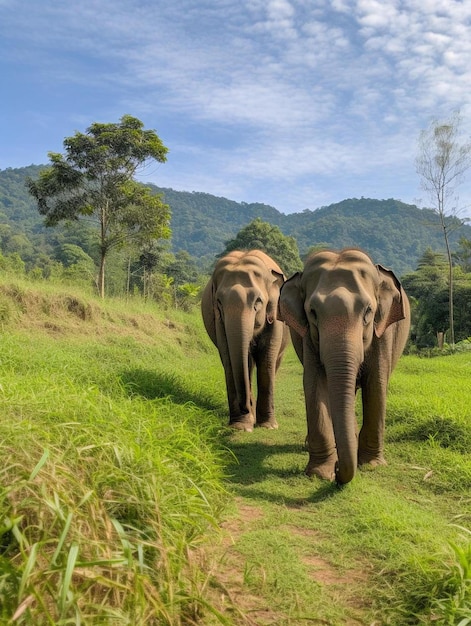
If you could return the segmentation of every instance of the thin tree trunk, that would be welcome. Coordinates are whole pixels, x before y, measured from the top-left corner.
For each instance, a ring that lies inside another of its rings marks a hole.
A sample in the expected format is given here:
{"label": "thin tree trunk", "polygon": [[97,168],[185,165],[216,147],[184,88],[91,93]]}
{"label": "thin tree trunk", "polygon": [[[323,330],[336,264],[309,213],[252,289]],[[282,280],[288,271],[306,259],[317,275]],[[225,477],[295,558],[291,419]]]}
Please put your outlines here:
{"label": "thin tree trunk", "polygon": [[454,329],[454,301],[453,268],[451,252],[449,244],[448,235],[445,227],[444,231],[447,253],[449,268],[449,313],[450,335],[450,343],[453,349],[455,344]]}
{"label": "thin tree trunk", "polygon": [[131,259],[129,256],[128,260],[127,273],[126,293],[126,300],[130,299],[129,298],[130,292],[130,283],[131,273],[130,269],[131,265]]}
{"label": "thin tree trunk", "polygon": [[439,212],[441,220],[441,224],[444,236],[448,262],[448,268],[449,272],[448,276],[449,296],[449,317],[450,335],[449,342],[454,349],[454,342],[455,344],[454,331],[454,316],[453,287],[453,267],[452,258],[449,241],[446,221],[446,217],[444,211],[444,201],[445,203],[444,195],[445,191],[444,186],[440,186],[440,193],[438,197],[439,205]]}
{"label": "thin tree trunk", "polygon": [[101,298],[105,298],[105,253],[103,250],[101,253],[100,263],[99,278],[99,294]]}
{"label": "thin tree trunk", "polygon": [[100,239],[101,243],[100,252],[101,255],[100,258],[99,287],[100,297],[103,298],[105,297],[105,260],[107,251],[106,242],[107,221],[108,207],[108,202],[106,199],[105,204],[102,205],[100,213],[101,217],[100,222]]}

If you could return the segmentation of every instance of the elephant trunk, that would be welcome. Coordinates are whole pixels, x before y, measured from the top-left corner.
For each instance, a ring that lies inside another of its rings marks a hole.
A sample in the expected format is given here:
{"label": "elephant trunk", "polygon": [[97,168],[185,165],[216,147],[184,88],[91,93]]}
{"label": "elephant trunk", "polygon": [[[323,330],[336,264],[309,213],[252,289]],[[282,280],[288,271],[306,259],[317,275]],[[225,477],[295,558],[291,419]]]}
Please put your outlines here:
{"label": "elephant trunk", "polygon": [[231,415],[231,421],[238,421],[237,418],[242,418],[249,416],[250,421],[254,421],[254,417],[252,413],[251,375],[249,365],[250,342],[253,336],[253,321],[246,319],[246,316],[237,316],[233,318],[227,318],[225,323],[227,343],[234,385],[237,399],[239,415]]}
{"label": "elephant trunk", "polygon": [[330,414],[331,414],[338,458],[338,464],[336,470],[336,479],[338,483],[343,484],[350,482],[353,478],[357,469],[358,457],[357,429],[355,409],[356,382],[360,363],[353,350],[346,350],[344,346],[338,346],[332,349],[332,345],[328,351],[335,356],[324,363],[326,373]]}

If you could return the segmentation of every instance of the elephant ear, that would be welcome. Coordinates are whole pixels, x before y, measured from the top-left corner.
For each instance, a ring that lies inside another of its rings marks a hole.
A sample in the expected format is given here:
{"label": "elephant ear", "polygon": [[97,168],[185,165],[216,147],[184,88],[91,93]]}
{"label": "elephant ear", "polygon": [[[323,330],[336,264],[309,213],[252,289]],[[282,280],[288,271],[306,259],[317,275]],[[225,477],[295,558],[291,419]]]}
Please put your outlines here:
{"label": "elephant ear", "polygon": [[201,304],[202,315],[205,328],[212,341],[216,344],[216,323],[214,299],[215,295],[215,288],[212,278],[206,286],[203,292]]}
{"label": "elephant ear", "polygon": [[284,321],[291,328],[303,338],[308,332],[308,323],[304,309],[304,296],[301,287],[301,273],[297,272],[284,283],[281,289],[278,309],[279,311],[278,319]]}
{"label": "elephant ear", "polygon": [[380,278],[380,282],[378,298],[378,307],[375,318],[375,333],[378,338],[382,336],[386,329],[392,324],[405,318],[404,305],[401,283],[392,271],[380,265],[376,265]]}
{"label": "elephant ear", "polygon": [[272,282],[269,288],[269,300],[267,306],[266,315],[267,323],[271,324],[279,318],[278,311],[278,304],[279,300],[280,290],[286,280],[283,274],[273,269],[271,271],[272,278]]}

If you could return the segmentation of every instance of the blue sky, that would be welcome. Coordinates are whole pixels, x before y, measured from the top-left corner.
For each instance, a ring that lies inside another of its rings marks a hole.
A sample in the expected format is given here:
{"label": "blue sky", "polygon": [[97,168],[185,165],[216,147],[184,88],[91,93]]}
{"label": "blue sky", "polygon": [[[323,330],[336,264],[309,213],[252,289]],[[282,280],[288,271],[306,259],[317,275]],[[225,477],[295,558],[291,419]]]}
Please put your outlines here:
{"label": "blue sky", "polygon": [[[267,203],[286,213],[315,209],[350,197],[393,198],[423,206],[429,205],[415,170],[418,134],[435,118],[448,119],[455,110],[461,110],[463,132],[471,134],[471,0],[80,0],[0,0],[0,73],[2,88],[0,126],[0,169],[48,162],[48,151],[63,152],[63,139],[95,122],[116,122],[124,113],[136,116],[157,133],[170,150],[166,164],[149,164],[139,176],[145,182],[181,190],[206,192],[238,201]],[[460,206],[471,206],[471,184],[460,186]]]}

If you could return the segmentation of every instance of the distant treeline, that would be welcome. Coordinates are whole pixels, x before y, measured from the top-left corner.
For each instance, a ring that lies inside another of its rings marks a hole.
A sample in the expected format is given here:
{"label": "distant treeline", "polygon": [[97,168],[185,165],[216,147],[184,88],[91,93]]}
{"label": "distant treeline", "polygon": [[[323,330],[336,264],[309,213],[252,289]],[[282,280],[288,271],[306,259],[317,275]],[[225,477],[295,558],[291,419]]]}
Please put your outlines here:
{"label": "distant treeline", "polygon": [[[447,340],[448,318],[448,283],[442,231],[434,211],[405,204],[397,200],[350,199],[327,207],[286,215],[267,205],[240,203],[199,192],[180,192],[150,185],[171,208],[171,241],[156,241],[144,249],[124,248],[115,251],[108,261],[107,293],[111,295],[140,295],[171,307],[190,308],[195,305],[216,257],[236,240],[271,239],[271,249],[285,255],[287,274],[302,265],[301,258],[312,248],[329,247],[337,249],[349,246],[360,247],[369,253],[375,262],[391,268],[401,278],[412,300],[413,312],[412,343],[419,348],[436,347],[438,335]],[[43,166],[32,165],[26,168],[0,170],[0,269],[13,275],[80,284],[91,288],[96,280],[99,254],[96,229],[84,219],[47,229],[25,184],[27,177],[36,178]],[[471,337],[471,226],[462,226],[450,231],[454,257],[456,342]],[[277,260],[284,268],[283,257]]]}
{"label": "distant treeline", "polygon": [[[322,244],[337,249],[349,246],[359,247],[367,251],[375,261],[392,268],[399,275],[415,270],[419,259],[428,248],[438,252],[443,251],[443,239],[437,216],[433,211],[402,203],[398,200],[350,199],[329,206],[287,215],[268,205],[257,203],[242,203],[200,192],[185,192],[148,185],[158,193],[163,193],[165,202],[171,207],[172,253],[184,250],[195,260],[201,269],[209,267],[217,254],[223,250],[226,242],[236,236],[239,230],[257,217],[279,227],[282,232],[296,239],[301,257],[310,247]],[[0,170],[0,226],[1,248],[4,253],[16,251],[29,264],[38,253],[54,256],[56,247],[64,242],[78,244],[78,234],[72,229],[65,227],[46,229],[34,203],[25,186],[26,177],[37,177],[42,166],[32,165],[25,168]],[[471,226],[465,226],[452,233],[451,240],[455,249],[461,236],[471,240]]]}

